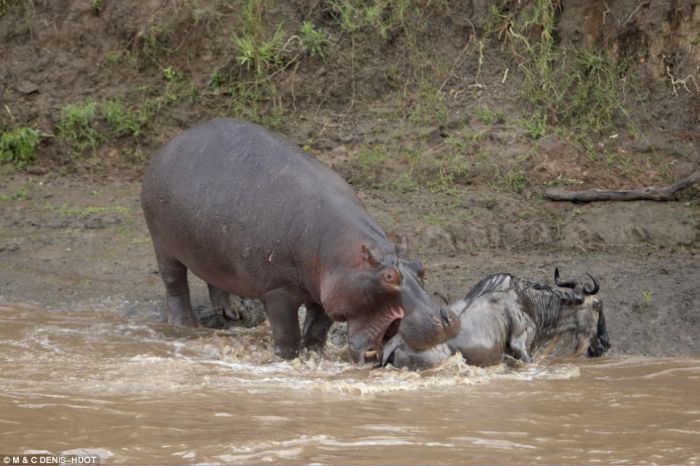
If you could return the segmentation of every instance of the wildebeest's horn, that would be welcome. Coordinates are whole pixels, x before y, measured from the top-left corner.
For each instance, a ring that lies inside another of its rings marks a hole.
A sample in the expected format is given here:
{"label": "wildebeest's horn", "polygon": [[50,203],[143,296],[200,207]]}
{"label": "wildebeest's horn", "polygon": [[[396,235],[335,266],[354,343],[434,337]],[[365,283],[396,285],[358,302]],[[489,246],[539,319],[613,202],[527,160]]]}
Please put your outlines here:
{"label": "wildebeest's horn", "polygon": [[555,267],[554,278],[555,284],[560,287],[571,288],[573,288],[572,289],[576,287],[576,282],[572,280],[570,281],[566,281],[564,282],[560,281],[560,276],[558,267]]}
{"label": "wildebeest's horn", "polygon": [[586,285],[583,289],[584,294],[589,295],[595,295],[599,290],[599,284],[595,278],[590,274],[587,274],[592,281],[593,282],[593,286],[594,287],[590,288]]}

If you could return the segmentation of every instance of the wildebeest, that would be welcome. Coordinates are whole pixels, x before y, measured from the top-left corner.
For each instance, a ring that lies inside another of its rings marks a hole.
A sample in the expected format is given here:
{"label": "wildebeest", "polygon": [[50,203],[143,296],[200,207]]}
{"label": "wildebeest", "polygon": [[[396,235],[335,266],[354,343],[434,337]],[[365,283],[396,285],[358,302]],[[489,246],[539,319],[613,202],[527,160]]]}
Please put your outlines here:
{"label": "wildebeest", "polygon": [[459,316],[461,321],[461,330],[455,337],[444,343],[423,351],[416,351],[404,344],[398,334],[385,345],[381,364],[418,369],[433,367],[448,357],[459,352],[469,364],[483,366],[498,364],[507,356],[529,363],[537,352],[543,352],[560,356],[586,354],[594,358],[603,354],[610,348],[602,303],[595,295],[599,290],[599,283],[589,274],[592,285],[581,286],[575,281],[561,282],[558,267],[554,275],[556,287],[536,283],[504,273],[493,274],[481,280],[461,299],[451,305],[451,310]]}

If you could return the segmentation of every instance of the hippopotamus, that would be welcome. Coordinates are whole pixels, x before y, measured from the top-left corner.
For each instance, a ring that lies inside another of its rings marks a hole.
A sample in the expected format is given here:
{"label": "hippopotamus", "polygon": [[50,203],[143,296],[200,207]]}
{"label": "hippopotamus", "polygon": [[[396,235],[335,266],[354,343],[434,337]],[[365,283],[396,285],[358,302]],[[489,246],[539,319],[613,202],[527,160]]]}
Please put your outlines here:
{"label": "hippopotamus", "polygon": [[[322,349],[332,321],[347,322],[349,351],[354,362],[363,362],[366,354],[373,354],[389,338],[397,333],[414,350],[426,349],[455,336],[461,323],[452,312],[423,289],[424,265],[404,258],[407,246],[404,236],[397,246],[371,216],[348,183],[319,160],[261,126],[233,119],[218,118],[189,129],[176,136],[154,154],[143,180],[141,201],[166,295],[168,322],[177,325],[197,326],[190,300],[187,276],[188,270],[208,283],[213,306],[228,309],[231,295],[261,299],[272,330],[276,354],[284,358],[295,358],[301,348]],[[301,331],[298,314],[301,304],[306,306],[306,317]]]}
{"label": "hippopotamus", "polygon": [[400,335],[396,335],[384,346],[381,364],[414,369],[424,369],[436,366],[452,355],[459,354],[471,365],[486,366],[498,364],[508,357],[527,363],[531,363],[533,355],[540,351],[561,356],[567,356],[585,353],[591,357],[599,357],[610,348],[605,321],[602,302],[594,296],[599,290],[599,283],[589,274],[592,284],[581,287],[575,280],[561,282],[558,268],[555,268],[555,283],[559,288],[533,282],[504,273],[493,274],[481,280],[461,299],[452,304],[450,308],[461,320],[461,331],[451,339],[426,350],[416,350],[404,342]]}

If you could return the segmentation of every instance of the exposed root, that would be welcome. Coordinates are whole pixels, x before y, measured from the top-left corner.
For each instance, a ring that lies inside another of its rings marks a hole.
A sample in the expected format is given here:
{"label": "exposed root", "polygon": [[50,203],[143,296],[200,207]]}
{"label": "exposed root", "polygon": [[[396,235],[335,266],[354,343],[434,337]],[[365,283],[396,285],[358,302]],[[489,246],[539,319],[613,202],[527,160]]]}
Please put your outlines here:
{"label": "exposed root", "polygon": [[697,171],[672,185],[660,188],[656,187],[649,187],[632,190],[605,190],[595,189],[580,191],[567,191],[560,188],[552,188],[545,190],[544,197],[551,200],[556,201],[586,202],[603,201],[622,201],[643,200],[666,201],[676,200],[679,192],[692,186],[700,180],[700,171]]}
{"label": "exposed root", "polygon": [[[666,67],[666,71],[671,83],[674,96],[678,96],[677,89],[682,86],[685,91],[692,95],[700,94],[700,88],[697,83],[694,76],[691,74],[686,77],[682,79],[678,79],[673,75],[671,71],[671,67],[667,65]],[[689,81],[690,83],[691,81],[695,88],[695,92],[691,91],[691,90],[688,86]]]}

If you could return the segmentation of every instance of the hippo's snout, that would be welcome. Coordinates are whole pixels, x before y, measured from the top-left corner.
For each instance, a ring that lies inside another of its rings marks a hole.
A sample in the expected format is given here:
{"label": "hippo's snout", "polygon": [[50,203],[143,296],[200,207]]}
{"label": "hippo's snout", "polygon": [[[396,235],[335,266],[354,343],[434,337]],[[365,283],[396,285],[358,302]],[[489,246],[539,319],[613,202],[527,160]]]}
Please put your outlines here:
{"label": "hippo's snout", "polygon": [[421,351],[451,339],[458,334],[461,328],[461,322],[457,315],[451,310],[441,306],[441,307],[433,309],[429,312],[417,312],[403,319],[399,328],[399,332],[405,344],[414,350]]}
{"label": "hippo's snout", "polygon": [[456,320],[456,317],[453,312],[443,307],[442,309],[441,307],[440,313],[442,320],[442,324],[448,332],[451,327],[452,327],[452,323]]}
{"label": "hippo's snout", "polygon": [[460,318],[456,315],[454,311],[450,309],[445,307],[441,307],[440,311],[442,331],[444,334],[442,341],[445,341],[454,338],[460,332],[461,326],[461,322]]}

